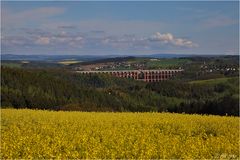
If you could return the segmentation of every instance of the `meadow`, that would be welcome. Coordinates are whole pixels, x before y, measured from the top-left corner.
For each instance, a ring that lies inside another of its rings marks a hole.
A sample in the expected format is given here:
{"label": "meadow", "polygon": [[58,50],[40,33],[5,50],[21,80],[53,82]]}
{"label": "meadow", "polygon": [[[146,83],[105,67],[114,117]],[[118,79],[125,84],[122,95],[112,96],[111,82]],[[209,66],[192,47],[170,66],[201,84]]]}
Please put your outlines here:
{"label": "meadow", "polygon": [[227,159],[231,158],[235,159],[239,159],[239,117],[234,117],[178,114],[168,113],[123,113],[101,112],[73,112],[33,110],[23,109],[19,110],[13,109],[1,109],[1,159],[13,159],[28,158],[41,159],[46,158],[63,159],[67,159],[77,158],[84,159],[88,158],[115,159],[177,159],[181,158],[186,159],[192,158],[197,159],[207,158],[208,159]]}
{"label": "meadow", "polygon": [[65,61],[61,61],[57,62],[60,64],[67,65],[78,63],[82,61],[72,60],[66,60]]}
{"label": "meadow", "polygon": [[225,84],[229,81],[239,80],[237,78],[239,77],[225,77],[223,78],[218,78],[203,80],[195,80],[188,83],[193,84],[208,84],[212,85],[216,84],[225,83]]}
{"label": "meadow", "polygon": [[184,64],[188,64],[192,62],[190,59],[176,59],[172,58],[174,59],[161,59],[158,61],[148,61],[146,64],[147,67],[150,68],[160,68],[164,69],[169,68],[174,68],[176,69],[180,67]]}

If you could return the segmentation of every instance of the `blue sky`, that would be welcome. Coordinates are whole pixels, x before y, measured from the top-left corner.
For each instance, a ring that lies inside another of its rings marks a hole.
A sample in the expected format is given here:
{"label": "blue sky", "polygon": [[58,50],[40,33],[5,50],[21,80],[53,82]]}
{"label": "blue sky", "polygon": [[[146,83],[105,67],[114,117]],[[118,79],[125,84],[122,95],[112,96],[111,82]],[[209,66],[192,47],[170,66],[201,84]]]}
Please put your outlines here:
{"label": "blue sky", "polygon": [[174,2],[154,1],[150,2],[136,1],[129,2],[125,1],[119,2],[85,2],[75,1],[69,2],[65,1],[51,2],[44,1],[40,2],[33,1],[17,2],[5,2],[2,2],[2,21],[1,25],[2,29],[1,39],[2,45],[1,54],[71,54],[86,55],[91,54],[95,55],[112,54],[118,55],[135,54],[173,53],[176,54],[238,54],[239,50],[239,16],[239,1],[203,1],[193,2],[189,1],[181,2]]}

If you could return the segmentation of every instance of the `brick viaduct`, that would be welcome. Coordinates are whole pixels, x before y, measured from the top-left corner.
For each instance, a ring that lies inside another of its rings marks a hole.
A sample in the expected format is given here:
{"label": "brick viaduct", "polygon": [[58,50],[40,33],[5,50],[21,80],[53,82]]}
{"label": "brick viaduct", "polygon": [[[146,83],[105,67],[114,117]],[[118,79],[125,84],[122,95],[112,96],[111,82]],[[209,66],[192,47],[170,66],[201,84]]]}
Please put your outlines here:
{"label": "brick viaduct", "polygon": [[161,81],[166,80],[178,74],[183,72],[183,70],[120,70],[116,71],[75,71],[78,73],[91,75],[92,74],[103,74],[103,73],[112,75],[113,76],[117,77],[132,78],[136,80],[139,80],[147,82],[157,82]]}

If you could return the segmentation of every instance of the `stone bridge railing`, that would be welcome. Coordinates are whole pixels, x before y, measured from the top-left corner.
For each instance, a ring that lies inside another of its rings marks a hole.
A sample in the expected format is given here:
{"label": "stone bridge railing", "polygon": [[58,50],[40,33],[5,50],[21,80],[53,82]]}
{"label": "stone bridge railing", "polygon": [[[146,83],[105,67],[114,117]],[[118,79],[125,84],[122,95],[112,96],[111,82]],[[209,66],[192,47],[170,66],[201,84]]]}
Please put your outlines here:
{"label": "stone bridge railing", "polygon": [[179,70],[181,69],[177,70],[125,70],[107,71],[75,71],[78,73],[91,75],[92,74],[109,74],[116,77],[132,78],[136,80],[139,80],[147,82],[157,82],[165,80],[167,80],[172,77],[178,74],[183,72],[183,70]]}

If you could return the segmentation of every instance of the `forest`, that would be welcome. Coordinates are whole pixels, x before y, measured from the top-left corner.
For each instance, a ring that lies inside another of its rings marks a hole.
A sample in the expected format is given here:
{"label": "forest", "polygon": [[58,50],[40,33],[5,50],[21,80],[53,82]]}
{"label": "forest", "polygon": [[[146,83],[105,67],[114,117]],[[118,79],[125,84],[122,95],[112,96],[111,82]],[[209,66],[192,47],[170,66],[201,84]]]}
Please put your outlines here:
{"label": "forest", "polygon": [[190,81],[178,76],[171,80],[162,82],[148,83],[137,81],[131,79],[117,78],[106,75],[82,75],[65,69],[23,68],[12,68],[1,66],[1,108],[22,108],[37,109],[54,110],[77,111],[98,111],[121,112],[166,112],[198,114],[228,115],[239,116],[239,80],[238,76],[225,76],[225,81],[221,81],[197,83],[193,83],[194,79]]}

